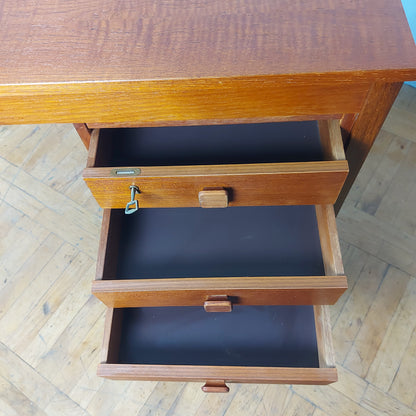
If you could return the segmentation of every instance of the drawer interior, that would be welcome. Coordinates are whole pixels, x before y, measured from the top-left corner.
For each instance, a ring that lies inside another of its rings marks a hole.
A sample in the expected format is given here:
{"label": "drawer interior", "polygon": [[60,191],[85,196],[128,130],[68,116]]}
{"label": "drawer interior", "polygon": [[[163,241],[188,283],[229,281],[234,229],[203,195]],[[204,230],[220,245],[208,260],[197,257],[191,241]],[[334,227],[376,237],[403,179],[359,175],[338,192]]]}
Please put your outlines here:
{"label": "drawer interior", "polygon": [[157,209],[143,209],[132,215],[126,215],[120,210],[111,210],[111,224],[107,239],[107,254],[100,280],[117,279],[146,279],[251,276],[319,276],[325,274],[315,207],[311,206],[275,206],[271,207],[239,207],[206,210],[195,208]]}
{"label": "drawer interior", "polygon": [[313,306],[236,306],[231,313],[206,313],[202,307],[128,308],[114,311],[122,315],[119,348],[118,354],[112,354],[117,363],[124,364],[191,365],[280,367],[319,367],[319,361],[315,327]]}
{"label": "drawer interior", "polygon": [[123,209],[131,197],[130,186],[136,186],[140,192],[134,196],[142,208],[207,207],[219,206],[212,203],[212,189],[219,188],[227,197],[221,201],[221,206],[301,205],[334,204],[348,173],[348,164],[345,157],[338,119],[299,122],[229,125],[110,129],[97,129],[92,132],[87,165],[82,175],[100,206],[107,209]]}
{"label": "drawer interior", "polygon": [[201,307],[135,308],[107,309],[102,361],[98,368],[98,375],[106,378],[128,380],[203,381],[226,381],[258,383],[309,384],[327,384],[337,380],[328,308],[324,306],[238,306],[230,313],[207,314]]}
{"label": "drawer interior", "polygon": [[298,122],[228,125],[140,128],[106,129],[100,129],[100,142],[95,155],[94,167],[141,166],[163,166],[260,163],[295,162],[320,161],[323,157],[317,121]]}

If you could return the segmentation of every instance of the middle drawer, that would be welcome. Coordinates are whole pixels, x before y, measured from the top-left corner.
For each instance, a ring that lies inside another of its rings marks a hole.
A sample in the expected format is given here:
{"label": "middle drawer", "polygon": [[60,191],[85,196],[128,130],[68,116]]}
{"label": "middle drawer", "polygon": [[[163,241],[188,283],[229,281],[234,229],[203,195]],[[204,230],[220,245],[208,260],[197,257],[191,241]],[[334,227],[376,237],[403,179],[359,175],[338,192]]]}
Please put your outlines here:
{"label": "middle drawer", "polygon": [[135,215],[125,215],[122,210],[105,210],[97,266],[97,275],[92,288],[93,293],[108,306],[113,308],[159,306],[207,306],[213,310],[221,310],[226,304],[253,305],[279,305],[333,304],[348,287],[343,270],[333,207],[329,205],[310,206],[235,207],[224,209],[177,208],[171,209],[140,209]]}

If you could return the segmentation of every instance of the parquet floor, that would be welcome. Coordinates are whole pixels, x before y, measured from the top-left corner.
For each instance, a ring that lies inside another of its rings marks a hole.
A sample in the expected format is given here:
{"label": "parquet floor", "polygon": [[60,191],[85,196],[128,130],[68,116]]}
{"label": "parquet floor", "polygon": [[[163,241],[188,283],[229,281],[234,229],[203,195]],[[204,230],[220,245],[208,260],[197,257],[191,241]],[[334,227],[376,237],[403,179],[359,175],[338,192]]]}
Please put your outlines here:
{"label": "parquet floor", "polygon": [[416,89],[404,86],[376,143],[338,218],[338,223],[346,272],[349,278],[349,290],[331,310],[334,340],[340,381],[330,386],[231,385],[230,394],[206,395],[200,389],[201,383],[114,382],[95,377],[96,367],[99,360],[104,321],[104,306],[90,295],[90,284],[94,277],[101,213],[80,176],[87,154],[71,125],[55,125],[0,127],[0,415],[94,415],[139,415],[200,415],[253,416],[257,415],[370,416],[377,415],[416,416]]}

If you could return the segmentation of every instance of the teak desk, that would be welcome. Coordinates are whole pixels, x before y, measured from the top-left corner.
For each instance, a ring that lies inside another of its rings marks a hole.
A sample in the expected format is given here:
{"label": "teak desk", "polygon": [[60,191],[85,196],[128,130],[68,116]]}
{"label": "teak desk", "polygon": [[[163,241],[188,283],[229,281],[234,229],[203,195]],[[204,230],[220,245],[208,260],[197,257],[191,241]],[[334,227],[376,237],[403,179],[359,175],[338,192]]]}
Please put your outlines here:
{"label": "teak desk", "polygon": [[[47,123],[74,123],[86,147],[98,139],[90,134],[94,129],[134,127],[190,126],[320,120],[320,129],[330,153],[338,160],[343,151],[335,142],[337,124],[332,120],[339,120],[346,157],[349,163],[349,174],[334,207],[339,210],[382,125],[403,81],[416,79],[416,46],[399,0],[202,0],[144,0],[119,2],[112,0],[37,0],[20,2],[0,0],[0,122],[4,124]],[[190,371],[182,370],[179,379],[205,379],[210,382],[203,388],[208,391],[225,391],[224,380],[271,382],[330,382],[336,380],[331,372],[320,377],[291,372],[261,377],[254,371],[234,369],[206,372],[202,377],[192,365]],[[200,195],[201,205],[222,206],[228,203],[222,189]],[[207,298],[206,309],[223,310],[230,308],[229,298],[220,297]],[[142,378],[178,379],[163,372],[140,373]],[[318,221],[322,221],[332,207],[317,207]],[[342,265],[337,269],[332,262],[325,274],[342,275]],[[119,378],[135,378],[133,373],[116,373],[101,373]],[[104,228],[109,226],[110,214],[105,214]],[[320,352],[320,361],[325,361],[325,345]],[[105,259],[101,259],[98,268],[105,269]],[[329,328],[316,324],[322,332]],[[275,290],[281,300],[280,287]]]}

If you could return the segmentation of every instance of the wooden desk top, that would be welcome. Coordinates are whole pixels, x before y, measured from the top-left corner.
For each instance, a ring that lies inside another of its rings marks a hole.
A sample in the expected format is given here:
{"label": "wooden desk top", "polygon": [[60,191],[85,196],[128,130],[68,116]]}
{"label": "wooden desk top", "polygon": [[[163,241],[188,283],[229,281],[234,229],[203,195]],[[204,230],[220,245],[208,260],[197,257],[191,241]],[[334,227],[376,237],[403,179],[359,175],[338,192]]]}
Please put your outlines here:
{"label": "wooden desk top", "polygon": [[[13,104],[19,100],[33,98],[32,107],[37,105],[33,97],[58,97],[93,94],[97,97],[106,93],[107,105],[113,105],[116,95],[137,88],[155,93],[186,88],[209,89],[235,78],[239,81],[282,79],[306,83],[318,79],[325,83],[372,80],[401,81],[416,78],[416,46],[399,0],[124,0],[55,0],[0,0],[0,96],[8,99],[0,101],[0,122],[18,123],[36,120],[35,111]],[[84,109],[74,112],[72,121],[116,121],[107,115],[96,120]],[[41,116],[39,121],[70,121],[70,116],[53,118]],[[43,108],[55,114],[59,105],[44,103]],[[156,90],[153,81],[159,82]]]}

